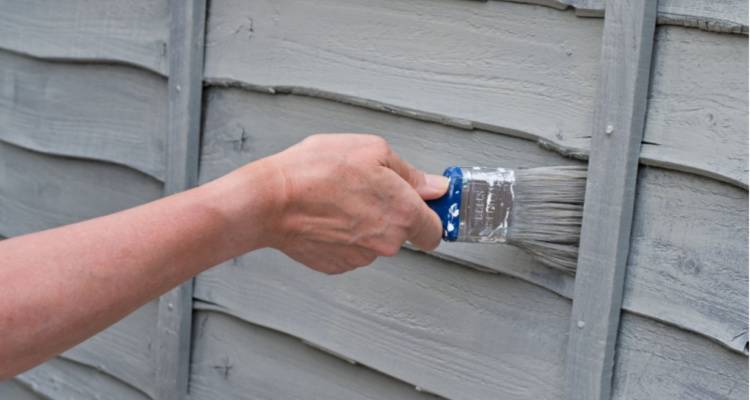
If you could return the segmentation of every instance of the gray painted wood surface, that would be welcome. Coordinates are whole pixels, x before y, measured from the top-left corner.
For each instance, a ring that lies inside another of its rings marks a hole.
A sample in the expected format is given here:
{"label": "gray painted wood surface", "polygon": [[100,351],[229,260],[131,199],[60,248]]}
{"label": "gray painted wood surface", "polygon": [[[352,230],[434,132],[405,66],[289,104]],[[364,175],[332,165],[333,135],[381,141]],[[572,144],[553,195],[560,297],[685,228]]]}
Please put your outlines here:
{"label": "gray painted wood surface", "polygon": [[[743,0],[658,0],[658,10],[657,23],[690,27],[709,31],[748,34],[748,2]],[[511,0],[525,3],[546,5],[554,8],[563,9],[570,6],[575,9],[577,15],[589,17],[603,17],[606,0]]]}
{"label": "gray painted wood surface", "polygon": [[[344,8],[339,0],[313,3],[295,0],[247,2],[236,0],[218,0],[211,3],[207,40],[206,77],[211,83],[244,85],[256,90],[324,97],[469,129],[478,129],[533,138],[563,153],[585,158],[590,147],[591,115],[599,72],[601,21],[597,19],[576,18],[571,12],[529,5],[500,2],[447,2],[436,8],[430,0],[403,2],[389,0],[350,2]],[[747,187],[746,167],[734,157],[739,150],[731,145],[743,140],[742,115],[736,113],[746,101],[737,85],[730,95],[740,100],[725,111],[715,104],[709,108],[716,118],[728,117],[739,128],[715,150],[705,148],[702,130],[690,135],[699,140],[686,140],[678,129],[663,129],[659,124],[683,125],[691,122],[654,119],[653,129],[647,132],[644,162],[715,177]],[[746,44],[746,37],[733,36],[719,49],[696,48],[673,62],[675,51],[669,52],[655,75],[686,76],[680,70],[708,68],[701,55],[705,49],[720,56],[723,48]],[[738,52],[722,67],[727,73],[710,79],[728,82],[746,81],[747,58],[740,57],[745,50],[736,46]],[[711,92],[710,86],[686,93],[686,86],[665,85],[665,96],[673,97],[676,103],[694,101],[697,93]],[[693,34],[710,38],[728,36],[689,30]],[[710,128],[708,138],[727,133],[719,128]],[[722,101],[722,93],[709,96]],[[690,116],[685,112],[675,115],[684,118]]]}
{"label": "gray painted wood surface", "polygon": [[8,237],[50,228],[122,210],[160,197],[162,190],[161,182],[126,167],[92,161],[50,156],[26,150],[0,141],[0,233]]}
{"label": "gray painted wood surface", "polygon": [[15,378],[41,397],[45,399],[56,400],[150,400],[149,396],[135,388],[106,374],[84,365],[58,357],[52,359],[41,365],[20,375]]}
{"label": "gray painted wood surface", "polygon": [[570,306],[570,301],[550,292],[505,275],[478,272],[407,250],[392,258],[381,258],[371,266],[351,273],[333,277],[314,272],[275,251],[262,249],[199,275],[195,283],[196,298],[222,307],[242,319],[292,335],[430,392],[452,399],[561,399],[563,379],[562,370]]}
{"label": "gray painted wood surface", "polygon": [[439,398],[418,391],[413,387],[359,365],[355,365],[304,344],[298,339],[251,324],[219,312],[220,308],[199,302],[195,304],[200,311],[195,313],[194,342],[191,363],[190,397],[194,400],[235,399],[278,399],[299,400],[316,399],[345,400],[406,399],[435,400]]}
{"label": "gray painted wood surface", "polygon": [[705,178],[654,168],[642,167],[640,172],[630,253],[628,263],[623,308],[701,333],[739,352],[745,351],[748,325],[748,226],[747,191]]}
{"label": "gray painted wood surface", "polygon": [[0,48],[47,59],[111,61],[133,64],[165,75],[167,69],[166,54],[168,23],[167,0],[102,0],[98,1],[74,0],[59,0],[52,2],[41,0],[0,0]]}
{"label": "gray painted wood surface", "polygon": [[166,82],[163,78],[131,67],[108,65],[73,64],[43,61],[0,51],[0,140],[42,152],[102,160],[126,165],[160,179],[164,178],[167,100]]}
{"label": "gray painted wood surface", "polygon": [[647,120],[640,160],[645,164],[665,166],[685,171],[700,173],[747,188],[748,178],[748,73],[748,40],[746,36],[740,36],[712,33],[677,27],[659,27],[655,39],[652,83],[649,94]]}
{"label": "gray painted wood surface", "polygon": [[217,0],[211,2],[207,35],[206,78],[212,82],[241,82],[268,91],[304,93],[354,103],[469,129],[475,128],[546,140],[578,152],[586,149],[577,138],[590,136],[591,115],[598,73],[602,20],[577,18],[574,13],[516,3],[417,0],[406,2],[394,0],[356,1],[327,0],[312,2],[299,0],[263,1]]}
{"label": "gray painted wood surface", "polygon": [[154,350],[156,346],[157,301],[152,301],[105,330],[92,337],[79,345],[63,353],[64,357],[91,367],[99,373],[105,373],[153,397],[157,390],[155,378]]}
{"label": "gray painted wood surface", "polygon": [[9,380],[0,382],[0,398],[11,400],[46,400],[45,398],[37,394],[24,384],[16,379]]}
{"label": "gray painted wood surface", "polygon": [[[169,75],[168,83],[169,89],[167,168],[164,191],[167,196],[193,187],[197,182],[201,120],[202,87],[206,1],[202,0],[172,0],[169,4],[170,8]],[[158,335],[156,358],[157,400],[178,400],[186,397],[188,389],[192,311],[192,278],[159,298],[157,331]]]}
{"label": "gray painted wood surface", "polygon": [[[747,196],[745,190],[686,174],[649,167],[637,189],[635,232],[631,251],[639,256],[630,259],[629,268],[635,274],[626,283],[624,306],[626,310],[670,322],[710,337],[738,350],[744,347],[742,336],[737,336],[744,324],[747,274],[741,266],[748,257],[743,245],[748,237],[734,221],[742,216]],[[393,144],[395,150],[418,167],[437,173],[451,163],[467,165],[500,165],[520,167],[575,163],[542,149],[530,141],[477,130],[469,132],[438,124],[424,122],[326,100],[294,95],[273,95],[235,89],[210,88],[206,95],[206,109],[202,156],[201,181],[206,182],[246,163],[281,150],[313,132],[367,131],[381,134]],[[489,246],[466,244],[443,244],[432,254],[466,266],[505,273],[546,288],[568,298],[573,298],[573,277],[540,265],[521,251],[509,246]],[[692,230],[695,235],[675,235],[664,229],[674,225],[676,231]],[[698,264],[703,272],[698,274],[691,268],[683,268],[685,260]],[[712,205],[723,205],[714,212],[700,212],[701,208],[711,209]],[[703,235],[714,235],[725,240],[704,240]],[[700,254],[717,254],[714,249],[724,255],[714,259]],[[672,256],[664,257],[660,251],[668,247]],[[737,260],[732,264],[725,264],[724,259]]]}
{"label": "gray painted wood surface", "polygon": [[625,313],[623,313],[618,342],[612,400],[651,400],[655,399],[708,400],[744,400],[748,398],[748,364],[747,357],[730,352],[718,345],[692,334],[648,319]]}
{"label": "gray painted wood surface", "polygon": [[569,400],[604,400],[610,398],[616,340],[621,308],[625,272],[630,245],[630,237],[641,141],[643,136],[656,14],[656,3],[651,0],[637,0],[630,2],[607,2],[602,53],[602,70],[598,101],[594,113],[594,125],[589,164],[574,296],[566,361],[566,393]]}

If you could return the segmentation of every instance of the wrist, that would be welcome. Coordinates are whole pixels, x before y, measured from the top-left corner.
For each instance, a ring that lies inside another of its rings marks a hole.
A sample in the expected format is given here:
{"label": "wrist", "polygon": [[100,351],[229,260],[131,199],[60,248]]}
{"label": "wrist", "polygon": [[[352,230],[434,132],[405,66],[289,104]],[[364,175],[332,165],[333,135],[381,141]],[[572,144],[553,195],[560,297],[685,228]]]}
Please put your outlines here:
{"label": "wrist", "polygon": [[226,175],[200,187],[210,204],[214,206],[220,216],[225,234],[223,240],[228,247],[229,257],[235,257],[250,251],[270,246],[276,240],[277,232],[275,231],[276,223],[282,217],[284,205],[283,177],[274,167],[273,163],[268,159],[262,159],[246,165]]}

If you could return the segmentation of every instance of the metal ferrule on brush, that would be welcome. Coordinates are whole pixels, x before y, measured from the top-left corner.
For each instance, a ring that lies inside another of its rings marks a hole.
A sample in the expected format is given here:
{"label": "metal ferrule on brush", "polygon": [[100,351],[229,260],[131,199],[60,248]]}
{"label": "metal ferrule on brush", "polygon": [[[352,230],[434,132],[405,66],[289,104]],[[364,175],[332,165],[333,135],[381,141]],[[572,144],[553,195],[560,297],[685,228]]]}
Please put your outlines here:
{"label": "metal ferrule on brush", "polygon": [[512,222],[511,218],[514,196],[515,173],[512,169],[475,167],[467,168],[461,167],[462,185],[460,209],[460,220],[457,241],[466,242],[503,243],[507,241],[509,228]]}

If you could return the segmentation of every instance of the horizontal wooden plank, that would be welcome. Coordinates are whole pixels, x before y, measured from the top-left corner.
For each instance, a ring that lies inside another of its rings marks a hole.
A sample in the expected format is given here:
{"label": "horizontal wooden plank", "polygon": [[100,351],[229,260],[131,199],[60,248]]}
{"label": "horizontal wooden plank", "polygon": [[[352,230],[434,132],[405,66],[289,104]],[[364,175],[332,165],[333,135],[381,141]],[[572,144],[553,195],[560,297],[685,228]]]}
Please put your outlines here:
{"label": "horizontal wooden plank", "polygon": [[748,361],[746,356],[733,353],[699,336],[647,319],[624,312],[618,339],[617,353],[613,386],[613,400],[649,399],[744,400],[748,398]]}
{"label": "horizontal wooden plank", "polygon": [[[718,32],[748,34],[748,2],[743,0],[724,0],[718,1],[696,0],[659,0],[657,23],[662,24],[683,26]],[[604,16],[605,0],[509,0],[525,3],[544,5],[560,9],[571,7],[575,9],[577,15],[589,17],[600,17]]]}
{"label": "horizontal wooden plank", "polygon": [[158,301],[152,301],[120,321],[63,354],[66,358],[94,368],[98,371],[107,373],[153,397],[156,390],[155,375],[154,352],[156,340],[156,330]]}
{"label": "horizontal wooden plank", "polygon": [[93,161],[50,156],[23,149],[0,141],[0,234],[10,237],[63,225],[111,213],[153,200],[161,196],[162,183],[127,167]]}
{"label": "horizontal wooden plank", "polygon": [[598,69],[602,20],[576,18],[573,12],[563,12],[545,7],[496,1],[482,2],[417,0],[406,2],[396,0],[356,1],[327,0],[312,2],[301,0],[266,0],[250,2],[239,0],[211,1],[208,24],[205,75],[210,82],[241,82],[264,90],[301,92],[335,99],[468,128],[481,128],[548,141],[574,152],[585,151],[588,142],[580,137],[589,136]]}
{"label": "horizontal wooden plank", "polygon": [[14,379],[0,382],[0,398],[11,400],[48,400],[33,391],[24,384],[17,380]]}
{"label": "horizontal wooden plank", "polygon": [[168,15],[167,0],[107,0],[92,2],[84,0],[67,0],[51,2],[41,0],[0,0],[0,48],[34,56],[53,59],[113,61],[137,65],[165,75],[167,68],[166,55],[168,31]]}
{"label": "horizontal wooden plank", "polygon": [[694,0],[659,0],[657,23],[690,27],[709,31],[748,34],[748,2],[743,0],[722,0],[718,1]]}
{"label": "horizontal wooden plank", "polygon": [[748,41],[747,37],[717,34],[676,27],[662,27],[657,30],[653,63],[652,84],[649,97],[649,105],[641,157],[643,163],[699,173],[747,188],[748,180]]}
{"label": "horizontal wooden plank", "polygon": [[195,279],[195,298],[222,306],[227,312],[254,323],[287,333],[433,393],[452,399],[557,399],[561,397],[563,360],[570,307],[569,301],[548,291],[500,274],[492,275],[457,266],[405,249],[396,257],[379,259],[373,266],[335,277],[317,273],[272,250],[259,250],[203,273]]}
{"label": "horizontal wooden plank", "polygon": [[[404,158],[418,167],[437,174],[450,165],[476,165],[516,167],[530,167],[548,165],[563,165],[579,163],[540,148],[531,141],[480,131],[469,132],[439,124],[428,123],[331,101],[299,96],[280,96],[240,90],[211,88],[206,94],[206,108],[201,157],[200,182],[206,182],[246,163],[280,151],[316,132],[370,132],[384,136]],[[542,265],[520,250],[509,246],[486,246],[466,244],[443,244],[437,251],[438,255],[478,267],[502,272],[528,280],[562,294],[572,294],[572,276]]]}
{"label": "horizontal wooden plank", "polygon": [[63,400],[67,399],[86,400],[150,400],[150,397],[134,388],[106,374],[81,364],[58,357],[50,360],[43,364],[16,377],[21,382],[43,398],[51,400]]}
{"label": "horizontal wooden plank", "polygon": [[0,140],[43,152],[109,161],[129,166],[160,179],[164,178],[167,102],[167,88],[165,78],[130,67],[109,65],[74,64],[42,61],[0,51]]}
{"label": "horizontal wooden plank", "polygon": [[748,193],[741,189],[701,177],[653,168],[641,167],[635,209],[635,217],[631,238],[632,242],[626,277],[624,308],[701,333],[737,351],[744,351],[748,336],[748,247]]}
{"label": "horizontal wooden plank", "polygon": [[[329,399],[334,400],[411,399],[434,400],[438,397],[416,391],[413,387],[359,365],[355,365],[322,352],[304,344],[298,339],[248,323],[218,312],[208,311],[199,311],[194,314],[194,341],[191,362],[190,396],[193,400],[227,398]],[[208,310],[217,308],[209,305]],[[198,303],[198,308],[204,308]]]}

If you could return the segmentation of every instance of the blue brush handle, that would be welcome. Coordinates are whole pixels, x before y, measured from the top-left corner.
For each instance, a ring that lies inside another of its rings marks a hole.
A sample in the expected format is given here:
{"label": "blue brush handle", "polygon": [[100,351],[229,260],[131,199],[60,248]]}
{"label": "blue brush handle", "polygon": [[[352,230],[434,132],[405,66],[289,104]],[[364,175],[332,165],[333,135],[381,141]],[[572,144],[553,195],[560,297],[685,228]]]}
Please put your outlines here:
{"label": "blue brush handle", "polygon": [[461,168],[454,166],[446,169],[443,175],[449,178],[449,187],[447,193],[438,199],[432,200],[426,202],[429,207],[438,214],[441,220],[443,229],[443,240],[448,241],[456,241],[459,234],[461,201],[461,197],[463,182],[463,174]]}

